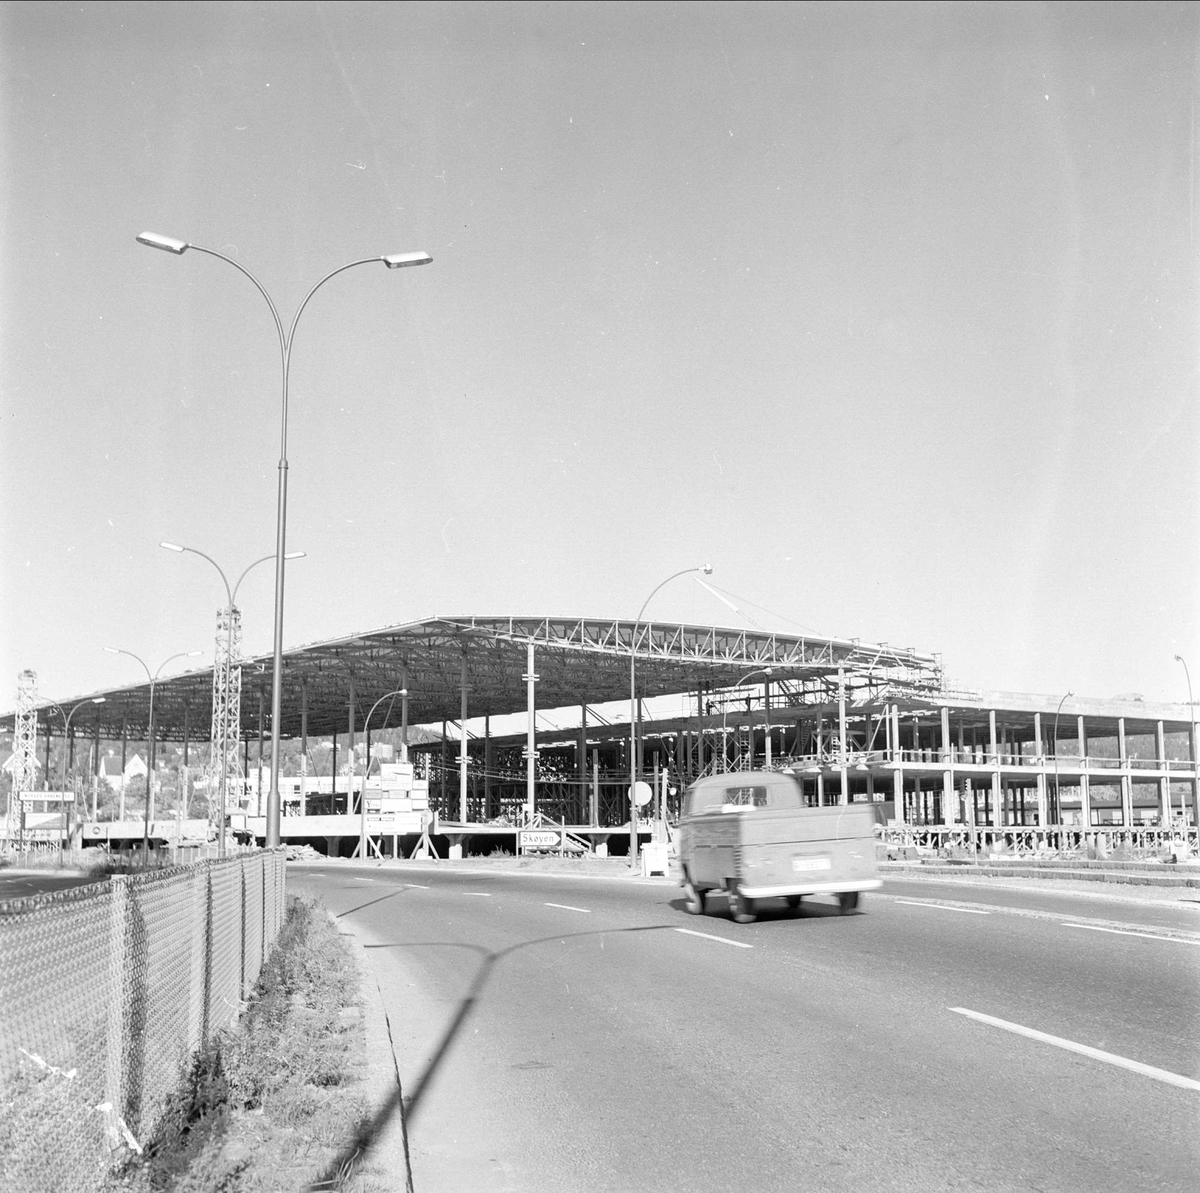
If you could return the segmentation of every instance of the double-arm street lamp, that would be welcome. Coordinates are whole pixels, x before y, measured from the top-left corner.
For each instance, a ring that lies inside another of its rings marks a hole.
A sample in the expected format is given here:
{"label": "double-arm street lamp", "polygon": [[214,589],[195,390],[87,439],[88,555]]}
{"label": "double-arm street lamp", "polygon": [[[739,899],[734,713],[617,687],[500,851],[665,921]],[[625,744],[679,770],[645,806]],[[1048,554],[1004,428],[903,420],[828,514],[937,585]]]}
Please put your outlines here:
{"label": "double-arm street lamp", "polygon": [[[369,729],[371,718],[374,712],[384,700],[408,697],[408,689],[401,688],[386,693],[375,701],[367,715],[364,727],[364,738],[367,752],[363,786],[360,796],[360,838],[359,857],[361,861],[365,861],[367,848],[366,804],[366,791],[371,763]],[[353,786],[353,754],[350,756],[350,779],[349,786],[352,793]]]}
{"label": "double-arm street lamp", "polygon": [[[76,711],[86,705],[104,703],[107,697],[99,696],[79,701],[67,712],[56,701],[51,705],[64,719],[64,749],[62,754],[60,791],[65,795],[68,777],[67,772],[67,753],[70,747],[70,722]],[[60,856],[64,853],[69,839],[70,829],[69,815],[64,808],[64,828]],[[71,808],[74,812],[74,794],[72,794]]]}
{"label": "double-arm street lamp", "polygon": [[286,548],[287,450],[288,386],[292,343],[298,321],[311,298],[321,286],[335,276],[358,265],[381,262],[390,270],[427,264],[433,260],[427,252],[395,253],[356,260],[341,266],[322,277],[308,292],[299,306],[286,333],[273,299],[257,278],[238,261],[219,252],[182,240],[150,232],[144,232],[136,238],[139,243],[178,255],[190,249],[215,257],[231,265],[248,278],[268,304],[277,331],[281,355],[282,379],[280,454],[278,473],[275,587],[274,638],[272,681],[271,740],[272,747],[266,830],[266,846],[278,846],[280,839],[279,751],[280,739],[284,587]]}
{"label": "double-arm street lamp", "polygon": [[167,658],[153,674],[143,659],[133,652],[119,648],[104,647],[105,652],[125,655],[134,659],[144,668],[150,685],[149,692],[149,714],[147,732],[147,782],[142,851],[143,868],[148,863],[148,840],[155,765],[154,760],[154,702],[155,686],[162,671],[169,663],[179,658],[199,656],[202,652],[198,650],[178,653]]}
{"label": "double-arm street lamp", "polygon": [[[245,568],[232,587],[223,569],[211,556],[195,548],[162,541],[159,546],[174,552],[195,554],[208,561],[218,572],[226,589],[227,599],[225,618],[226,641],[225,654],[225,665],[226,677],[236,661],[233,657],[233,626],[236,607],[236,596],[241,583],[251,569],[276,557],[272,554],[264,556],[254,561]],[[219,857],[226,857],[226,827],[228,772],[227,759],[223,756],[220,760],[219,779]],[[215,734],[211,749],[224,751],[228,748],[228,726],[225,735]],[[290,560],[305,557],[305,551],[288,552],[285,558]],[[225,702],[224,708],[228,708],[228,691],[221,694]],[[214,675],[219,664],[215,659]],[[233,732],[237,732],[240,726],[233,726]]]}
{"label": "double-arm street lamp", "polygon": [[655,594],[670,581],[687,574],[698,572],[708,575],[712,574],[713,569],[710,563],[683,569],[667,577],[654,588],[644,602],[632,627],[630,655],[630,783],[629,792],[630,838],[629,852],[631,868],[636,866],[638,853],[637,817],[637,790],[638,774],[637,731],[636,656],[638,628],[646,608]]}

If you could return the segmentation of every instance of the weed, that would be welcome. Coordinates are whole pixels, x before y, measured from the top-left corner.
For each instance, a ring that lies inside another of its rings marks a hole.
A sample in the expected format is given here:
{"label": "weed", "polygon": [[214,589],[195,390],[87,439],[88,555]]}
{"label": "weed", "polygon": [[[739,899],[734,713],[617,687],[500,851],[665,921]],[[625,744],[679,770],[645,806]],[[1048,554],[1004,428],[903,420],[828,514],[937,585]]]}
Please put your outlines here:
{"label": "weed", "polygon": [[[170,1188],[178,1193],[258,1193],[265,1190],[307,1188],[354,1137],[369,1114],[367,1099],[355,1088],[355,1072],[365,1067],[360,1014],[346,1010],[360,1005],[355,964],[323,910],[315,903],[293,897],[280,935],[242,1020],[197,1057],[185,1088],[172,1104],[156,1140],[108,1186],[140,1193]],[[353,1193],[371,1193],[380,1174],[357,1156],[326,1187]]]}

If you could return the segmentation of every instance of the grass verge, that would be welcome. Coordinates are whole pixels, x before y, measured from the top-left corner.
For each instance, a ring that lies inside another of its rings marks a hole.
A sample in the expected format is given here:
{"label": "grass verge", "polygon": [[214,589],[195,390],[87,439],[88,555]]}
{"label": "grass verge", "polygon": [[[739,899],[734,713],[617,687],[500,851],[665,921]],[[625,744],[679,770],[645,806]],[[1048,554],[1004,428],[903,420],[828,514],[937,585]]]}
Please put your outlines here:
{"label": "grass verge", "polygon": [[361,1156],[348,1160],[334,1178],[315,1184],[373,1110],[359,1076],[367,1071],[359,979],[355,961],[319,902],[291,897],[283,929],[252,998],[237,1024],[197,1057],[187,1081],[143,1155],[132,1160],[110,1180],[106,1190],[242,1193],[318,1188],[357,1193],[380,1193],[405,1186],[405,1173],[389,1173]]}

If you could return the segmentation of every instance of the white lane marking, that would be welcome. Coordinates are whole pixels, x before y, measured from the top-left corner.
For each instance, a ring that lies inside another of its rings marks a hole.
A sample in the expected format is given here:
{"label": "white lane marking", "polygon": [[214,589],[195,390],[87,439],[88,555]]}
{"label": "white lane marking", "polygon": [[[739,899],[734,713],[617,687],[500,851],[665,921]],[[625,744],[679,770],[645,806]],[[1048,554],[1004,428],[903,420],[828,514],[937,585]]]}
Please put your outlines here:
{"label": "white lane marking", "polygon": [[684,928],[674,929],[678,932],[729,945],[746,949],[750,949],[755,946],[747,943],[736,941],[717,935],[709,934]]}
{"label": "white lane marking", "polygon": [[492,894],[489,892],[465,892],[463,893],[470,896],[483,897],[492,897]]}
{"label": "white lane marking", "polygon": [[544,905],[548,907],[574,911],[586,914],[591,914],[590,909],[585,909],[568,905],[546,902]]}
{"label": "white lane marking", "polygon": [[989,911],[980,909],[952,906],[943,904],[901,899],[895,899],[896,903],[933,909],[962,912],[972,914],[989,915]]}
{"label": "white lane marking", "polygon": [[424,885],[407,883],[408,884],[404,884],[406,889],[419,889],[426,890],[430,888]]}
{"label": "white lane marking", "polygon": [[1200,1091],[1200,1081],[1098,1049],[968,1009],[959,1007],[949,1007],[951,1011],[995,1027],[1123,1068],[1141,1075],[1189,1090]]}
{"label": "white lane marking", "polygon": [[1189,939],[1163,935],[1147,932],[1142,932],[1069,922],[1062,925],[1066,927],[1106,932],[1117,934],[1141,937],[1158,941],[1200,945],[1200,940]]}

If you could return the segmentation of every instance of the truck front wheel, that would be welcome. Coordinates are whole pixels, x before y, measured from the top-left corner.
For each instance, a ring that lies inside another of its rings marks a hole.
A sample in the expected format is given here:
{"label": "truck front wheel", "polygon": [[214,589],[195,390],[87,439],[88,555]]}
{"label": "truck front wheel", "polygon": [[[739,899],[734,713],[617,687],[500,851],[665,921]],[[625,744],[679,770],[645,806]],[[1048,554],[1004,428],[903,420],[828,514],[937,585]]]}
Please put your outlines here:
{"label": "truck front wheel", "polygon": [[857,908],[859,901],[859,894],[856,890],[849,892],[842,892],[838,895],[840,914],[847,914],[853,911]]}

